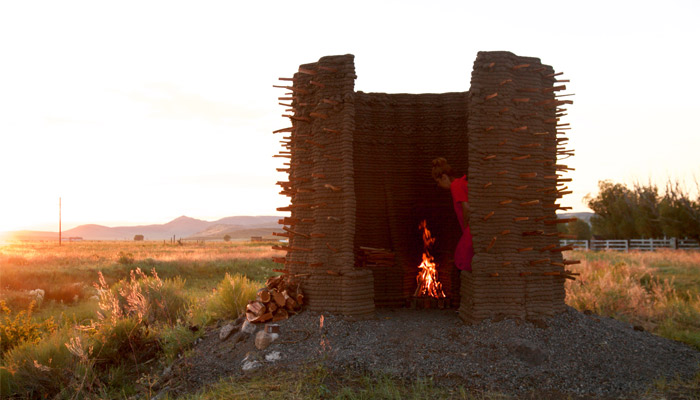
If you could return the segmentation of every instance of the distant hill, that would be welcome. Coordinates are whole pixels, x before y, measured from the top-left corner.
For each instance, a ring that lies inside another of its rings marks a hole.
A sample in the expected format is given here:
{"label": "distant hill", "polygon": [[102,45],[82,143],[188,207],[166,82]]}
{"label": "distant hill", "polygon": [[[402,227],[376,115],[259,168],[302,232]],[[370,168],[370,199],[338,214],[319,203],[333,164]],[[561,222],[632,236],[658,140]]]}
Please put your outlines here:
{"label": "distant hill", "polygon": [[596,215],[592,212],[568,212],[564,213],[557,213],[558,217],[563,218],[570,218],[575,217],[586,222],[590,224],[590,220],[593,215]]}
{"label": "distant hill", "polygon": [[[231,232],[260,229],[269,234],[261,236],[271,236],[271,232],[278,229],[277,222],[280,216],[238,216],[226,217],[216,221],[206,221],[184,216],[182,216],[164,224],[158,224],[134,226],[109,227],[95,224],[82,225],[62,232],[63,238],[74,237],[80,237],[85,240],[133,240],[134,235],[144,235],[145,240],[162,240],[172,238],[190,238],[197,234],[200,239],[211,238],[216,238],[217,232],[226,232],[219,237],[223,238],[224,234],[229,234],[233,237],[240,237],[242,233],[231,234]],[[26,231],[7,232],[7,238],[18,240],[58,240],[58,232]],[[208,229],[217,226],[221,227],[213,229],[209,234],[204,234]],[[258,233],[251,236],[260,236]]]}

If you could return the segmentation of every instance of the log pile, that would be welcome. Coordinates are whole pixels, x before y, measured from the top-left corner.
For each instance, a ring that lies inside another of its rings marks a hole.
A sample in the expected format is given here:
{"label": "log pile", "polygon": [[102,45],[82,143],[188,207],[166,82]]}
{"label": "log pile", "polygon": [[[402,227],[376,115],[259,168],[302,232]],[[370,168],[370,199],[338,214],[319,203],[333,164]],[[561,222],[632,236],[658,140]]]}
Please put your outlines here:
{"label": "log pile", "polygon": [[287,319],[289,316],[301,311],[304,297],[299,284],[292,279],[289,275],[282,275],[269,278],[266,283],[266,287],[258,291],[256,300],[249,302],[246,308],[246,317],[249,322],[259,322],[261,323],[270,321],[274,322]]}

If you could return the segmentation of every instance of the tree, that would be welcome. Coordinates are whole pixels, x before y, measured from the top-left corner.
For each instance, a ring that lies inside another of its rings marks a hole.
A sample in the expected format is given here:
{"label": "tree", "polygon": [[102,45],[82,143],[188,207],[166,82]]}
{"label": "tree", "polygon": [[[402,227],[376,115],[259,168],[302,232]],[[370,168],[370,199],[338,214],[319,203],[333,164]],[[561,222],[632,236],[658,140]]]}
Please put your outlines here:
{"label": "tree", "polygon": [[225,242],[229,242],[231,240],[231,236],[229,234],[225,234],[227,235],[224,235],[223,239]]}
{"label": "tree", "polygon": [[134,236],[134,241],[143,241],[144,239],[144,235],[138,234]]}
{"label": "tree", "polygon": [[667,182],[666,191],[659,204],[659,213],[664,232],[667,236],[676,237],[690,237],[700,241],[700,189],[697,200],[692,200],[687,192],[681,188],[679,182]]}
{"label": "tree", "polygon": [[590,209],[594,211],[595,215],[591,217],[591,222],[593,234],[599,235],[609,239],[626,239],[632,237],[637,237],[636,225],[635,222],[633,194],[625,185],[617,183],[615,184],[609,181],[598,181],[599,191],[597,196],[593,198],[588,195],[585,199]]}

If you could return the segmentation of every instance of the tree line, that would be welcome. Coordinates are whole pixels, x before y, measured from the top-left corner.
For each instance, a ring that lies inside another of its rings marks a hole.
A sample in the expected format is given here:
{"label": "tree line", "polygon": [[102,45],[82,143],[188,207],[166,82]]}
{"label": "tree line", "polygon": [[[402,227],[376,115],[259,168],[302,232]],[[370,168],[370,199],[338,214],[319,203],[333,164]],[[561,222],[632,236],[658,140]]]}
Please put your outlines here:
{"label": "tree line", "polygon": [[598,184],[598,192],[595,196],[587,195],[584,199],[589,207],[594,213],[590,220],[590,224],[580,220],[569,224],[564,230],[580,239],[589,239],[594,236],[606,239],[653,238],[672,237],[682,238],[687,237],[700,240],[700,187],[695,198],[677,182],[668,182],[662,192],[656,184],[635,184],[630,187],[624,184],[601,180]]}

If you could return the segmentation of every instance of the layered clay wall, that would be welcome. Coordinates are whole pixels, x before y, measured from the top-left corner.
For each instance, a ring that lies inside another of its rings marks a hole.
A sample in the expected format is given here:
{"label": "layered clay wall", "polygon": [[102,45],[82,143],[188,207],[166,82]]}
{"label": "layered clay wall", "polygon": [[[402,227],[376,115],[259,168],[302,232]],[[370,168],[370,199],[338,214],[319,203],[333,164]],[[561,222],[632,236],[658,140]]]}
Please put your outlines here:
{"label": "layered clay wall", "polygon": [[[555,164],[561,138],[557,136],[558,107],[564,103],[553,96],[558,89],[552,68],[533,58],[519,57],[507,52],[480,52],[474,64],[470,92],[417,95],[354,92],[355,71],[352,55],[324,57],[317,62],[300,66],[282,100],[293,126],[276,131],[285,134],[281,156],[288,159],[289,181],[279,182],[292,204],[277,210],[292,212],[282,221],[290,244],[276,247],[287,251],[287,256],[278,260],[287,272],[300,278],[310,309],[361,316],[371,314],[379,300],[399,297],[399,302],[413,292],[422,246],[417,224],[424,218],[440,244],[434,251],[439,265],[449,266],[460,233],[448,191],[438,189],[430,175],[431,159],[445,156],[456,169],[468,174],[475,253],[472,273],[461,273],[461,294],[460,315],[467,322],[497,316],[536,318],[564,310],[564,267],[556,229],[556,199],[564,194],[556,186],[565,167]],[[386,249],[395,255],[385,273],[359,268],[359,249],[363,246]]]}

